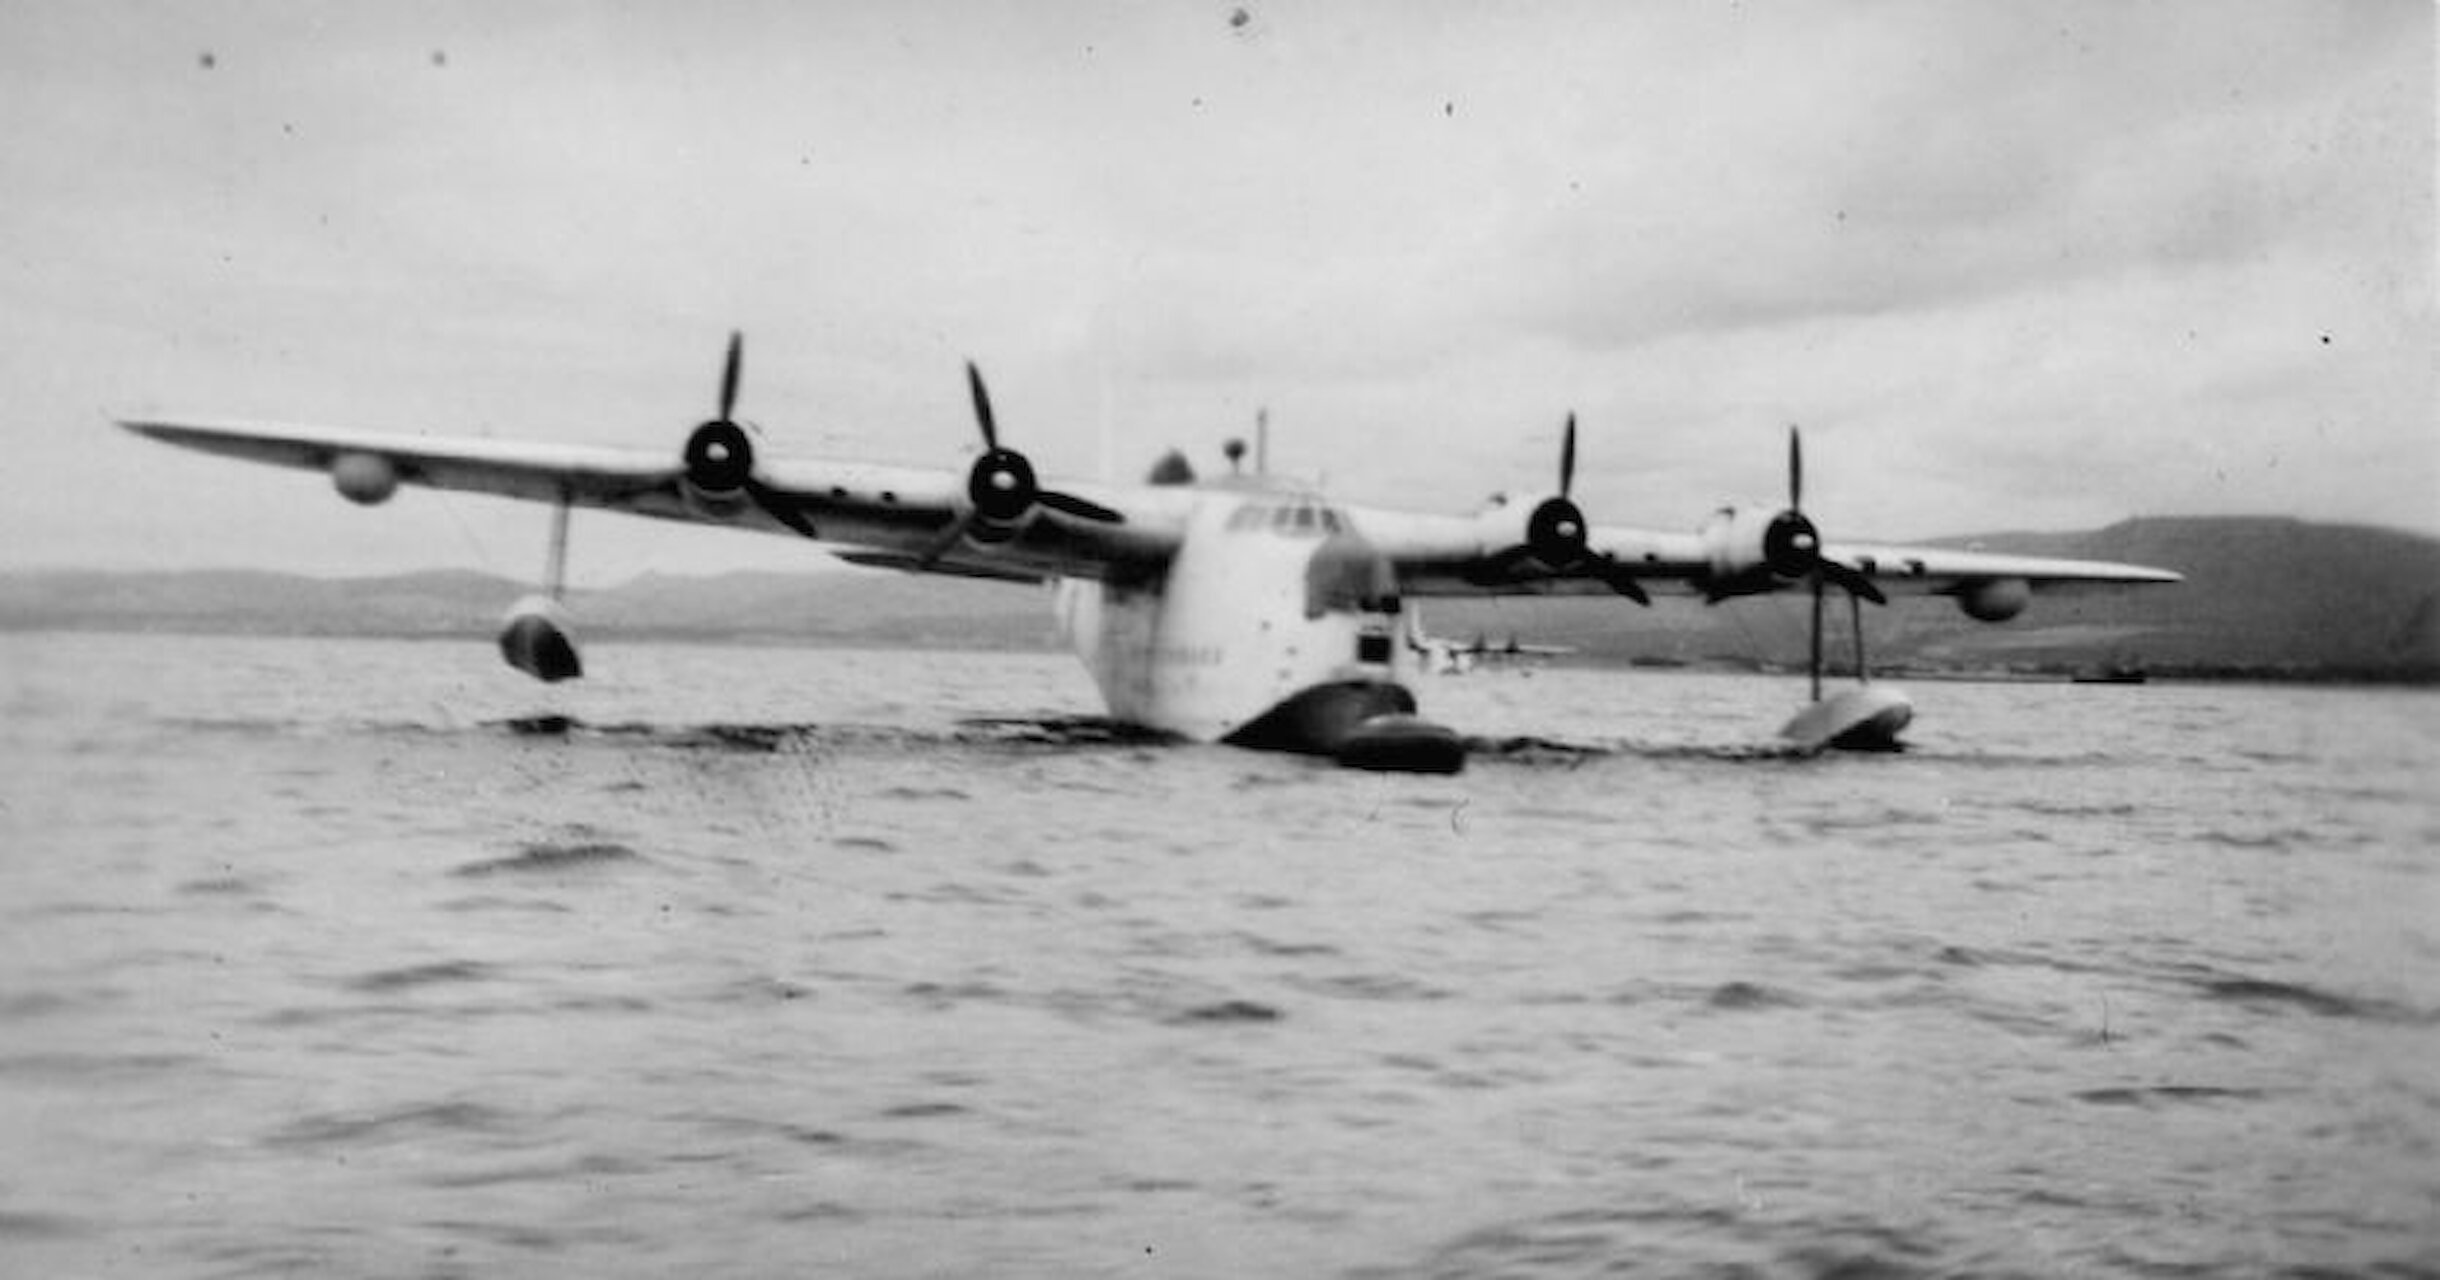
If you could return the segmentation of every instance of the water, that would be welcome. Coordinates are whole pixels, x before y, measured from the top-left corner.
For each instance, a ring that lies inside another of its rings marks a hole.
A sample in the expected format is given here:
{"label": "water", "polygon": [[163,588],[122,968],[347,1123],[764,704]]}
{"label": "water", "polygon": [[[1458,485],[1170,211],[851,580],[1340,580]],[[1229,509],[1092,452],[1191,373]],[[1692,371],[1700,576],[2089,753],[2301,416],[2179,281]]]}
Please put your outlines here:
{"label": "water", "polygon": [[[0,650],[0,1273],[93,1275],[1463,1276],[2440,1274],[2439,700],[2428,692],[1925,684],[1910,754],[1791,762],[1759,749],[1798,693],[1786,680],[1555,670],[1484,672],[1427,687],[1426,711],[1501,745],[1454,778],[1362,775],[1295,758],[1138,742],[1094,724],[1088,683],[1065,658],[633,646],[599,648],[584,687],[541,690],[464,644],[20,634]],[[546,711],[578,721],[567,734],[519,732],[506,722]]]}

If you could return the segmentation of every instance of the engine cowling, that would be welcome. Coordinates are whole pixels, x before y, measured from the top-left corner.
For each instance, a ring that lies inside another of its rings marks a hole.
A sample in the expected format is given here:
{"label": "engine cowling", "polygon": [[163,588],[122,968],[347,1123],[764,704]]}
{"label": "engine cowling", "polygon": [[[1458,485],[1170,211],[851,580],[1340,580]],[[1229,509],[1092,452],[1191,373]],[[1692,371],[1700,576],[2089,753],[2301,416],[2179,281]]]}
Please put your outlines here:
{"label": "engine cowling", "polygon": [[1589,528],[1583,512],[1567,495],[1545,498],[1534,508],[1527,521],[1523,544],[1539,562],[1552,569],[1563,570],[1573,567],[1585,558],[1588,552]]}
{"label": "engine cowling", "polygon": [[1703,540],[1715,580],[1735,582],[1763,572],[1779,580],[1795,580],[1812,571],[1818,559],[1821,538],[1811,520],[1795,510],[1765,512],[1728,508],[1718,513],[1703,529]]}
{"label": "engine cowling", "polygon": [[746,503],[754,468],[754,446],[748,430],[733,420],[720,419],[703,423],[690,434],[684,452],[683,492],[690,506],[709,515],[733,513]]}
{"label": "engine cowling", "polygon": [[1961,585],[1956,594],[1960,609],[1970,617],[1983,622],[2001,622],[2017,616],[2029,605],[2031,598],[2031,584],[2024,578],[1997,578],[1975,580]]}
{"label": "engine cowling", "polygon": [[1013,536],[1041,499],[1036,474],[1027,459],[1017,451],[996,447],[988,448],[970,467],[966,492],[974,514],[967,527],[968,536],[980,542],[999,542]]}

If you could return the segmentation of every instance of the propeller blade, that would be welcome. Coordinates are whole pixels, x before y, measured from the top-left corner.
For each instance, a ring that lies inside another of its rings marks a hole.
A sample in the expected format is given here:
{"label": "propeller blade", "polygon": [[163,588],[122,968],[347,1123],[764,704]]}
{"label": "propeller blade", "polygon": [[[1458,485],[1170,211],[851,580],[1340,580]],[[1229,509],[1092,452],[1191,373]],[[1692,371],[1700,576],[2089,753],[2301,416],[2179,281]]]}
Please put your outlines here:
{"label": "propeller blade", "polygon": [[1880,605],[1888,604],[1886,596],[1870,578],[1854,568],[1824,557],[1819,562],[1819,574],[1854,597]]}
{"label": "propeller blade", "polygon": [[1790,428],[1788,464],[1789,475],[1790,509],[1798,511],[1802,510],[1803,468],[1800,433],[1793,423]]}
{"label": "propeller blade", "polygon": [[1076,518],[1112,525],[1125,524],[1124,518],[1119,512],[1077,496],[1061,492],[1043,491],[1036,494],[1036,502],[1041,506]]}
{"label": "propeller blade", "polygon": [[742,340],[741,331],[733,330],[727,351],[720,395],[718,421],[731,421],[735,401],[738,393],[741,374]]}
{"label": "propeller blade", "polygon": [[1560,467],[1559,493],[1563,497],[1570,496],[1576,457],[1576,416],[1571,412],[1567,418],[1564,431]]}
{"label": "propeller blade", "polygon": [[750,478],[745,483],[745,491],[755,504],[773,519],[807,539],[820,540],[820,535],[816,527],[806,515],[800,503],[789,496]]}
{"label": "propeller blade", "polygon": [[1595,563],[1594,572],[1612,591],[1641,605],[1647,606],[1651,604],[1650,596],[1627,570],[1609,558],[1605,557]]}
{"label": "propeller blade", "polygon": [[995,421],[986,389],[978,369],[972,361],[968,361],[966,366],[969,379],[971,395],[979,426],[987,447],[994,450],[998,449]]}
{"label": "propeller blade", "polygon": [[935,542],[925,548],[916,560],[915,567],[917,571],[928,571],[966,535],[977,515],[974,510],[970,509],[958,516]]}

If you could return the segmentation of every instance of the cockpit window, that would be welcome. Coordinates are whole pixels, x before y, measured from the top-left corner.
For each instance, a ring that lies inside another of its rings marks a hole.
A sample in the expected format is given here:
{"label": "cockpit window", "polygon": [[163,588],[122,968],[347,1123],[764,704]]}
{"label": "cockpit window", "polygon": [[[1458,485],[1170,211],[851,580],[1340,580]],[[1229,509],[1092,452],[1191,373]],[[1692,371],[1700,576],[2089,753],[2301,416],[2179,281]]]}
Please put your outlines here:
{"label": "cockpit window", "polygon": [[1284,502],[1248,502],[1231,513],[1225,527],[1232,532],[1264,529],[1293,538],[1312,538],[1341,533],[1347,528],[1344,519],[1335,508],[1308,499]]}

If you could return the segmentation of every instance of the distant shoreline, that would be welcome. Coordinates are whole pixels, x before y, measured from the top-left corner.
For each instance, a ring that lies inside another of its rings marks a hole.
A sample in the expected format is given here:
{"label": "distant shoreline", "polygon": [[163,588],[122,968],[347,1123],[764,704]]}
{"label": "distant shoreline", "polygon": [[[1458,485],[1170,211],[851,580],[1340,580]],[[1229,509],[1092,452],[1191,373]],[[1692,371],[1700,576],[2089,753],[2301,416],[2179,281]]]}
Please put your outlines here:
{"label": "distant shoreline", "polygon": [[[1892,683],[2142,684],[2147,683],[2440,688],[2440,670],[2366,670],[2165,664],[2144,668],[2142,681],[2092,680],[2092,664],[2044,664],[2011,667],[1894,665],[1873,674]],[[857,634],[763,630],[715,632],[677,628],[581,628],[578,642],[590,647],[630,644],[666,644],[763,649],[793,648],[819,650],[1066,654],[1064,647],[1048,638],[978,641],[971,635],[878,632]],[[0,618],[0,633],[305,640],[355,640],[491,646],[492,631],[469,629],[320,629],[269,624],[207,625],[190,620],[33,622]],[[1581,653],[1538,657],[1450,678],[1497,678],[1502,671],[1552,666],[1658,675],[1751,675],[1769,678],[1802,677],[1802,667],[1729,655],[1664,660]]]}

